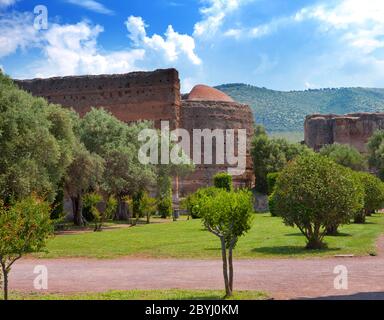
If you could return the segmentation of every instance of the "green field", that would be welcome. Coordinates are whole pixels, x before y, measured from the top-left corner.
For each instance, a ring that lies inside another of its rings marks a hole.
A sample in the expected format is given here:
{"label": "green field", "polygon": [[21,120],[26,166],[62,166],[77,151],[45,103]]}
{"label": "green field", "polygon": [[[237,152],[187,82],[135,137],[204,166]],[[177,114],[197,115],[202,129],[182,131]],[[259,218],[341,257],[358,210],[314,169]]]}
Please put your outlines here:
{"label": "green field", "polygon": [[[170,290],[143,290],[121,291],[110,291],[102,293],[89,293],[69,295],[55,294],[18,293],[15,292],[11,293],[11,299],[14,300],[224,300],[224,291],[200,290],[180,290],[172,289]],[[235,291],[233,296],[229,300],[264,300],[268,298],[266,294],[256,291]]]}
{"label": "green field", "polygon": [[[38,257],[47,258],[70,257],[111,258],[126,256],[161,258],[220,258],[220,242],[216,237],[203,229],[200,220],[190,220],[157,224],[145,225],[96,233],[91,232],[81,234],[57,236],[48,242],[48,253],[41,253]],[[384,230],[384,215],[376,215],[369,217],[365,225],[349,224],[340,229],[340,235],[326,238],[329,248],[324,250],[316,251],[309,251],[304,249],[306,239],[299,233],[298,229],[285,226],[280,218],[272,217],[268,214],[256,214],[253,222],[253,226],[249,233],[240,239],[235,254],[237,258],[292,257],[331,256],[339,254],[349,254],[362,255],[375,254],[375,243],[378,237]]]}

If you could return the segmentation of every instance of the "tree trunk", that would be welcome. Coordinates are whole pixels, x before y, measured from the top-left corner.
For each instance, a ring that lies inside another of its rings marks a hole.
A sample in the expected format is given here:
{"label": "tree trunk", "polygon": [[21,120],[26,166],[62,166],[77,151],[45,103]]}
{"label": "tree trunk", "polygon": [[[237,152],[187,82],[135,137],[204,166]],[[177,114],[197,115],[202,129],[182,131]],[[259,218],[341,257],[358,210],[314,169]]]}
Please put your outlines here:
{"label": "tree trunk", "polygon": [[331,225],[326,228],[326,234],[328,235],[332,235],[334,236],[338,234],[338,228],[339,226],[335,224],[333,225]]}
{"label": "tree trunk", "polygon": [[362,210],[362,211],[355,215],[354,222],[354,223],[359,224],[364,224],[366,221],[366,212]]}
{"label": "tree trunk", "polygon": [[81,195],[79,195],[71,197],[72,204],[74,217],[74,224],[77,226],[84,226],[84,222],[82,214],[82,199]]}
{"label": "tree trunk", "polygon": [[308,239],[308,242],[306,248],[311,250],[315,250],[324,249],[326,247],[325,243],[321,241],[321,240],[316,237],[311,237],[313,238]]}
{"label": "tree trunk", "polygon": [[226,297],[230,297],[232,296],[232,292],[230,287],[228,275],[228,264],[227,259],[226,246],[224,237],[220,237],[221,243],[222,252],[223,270],[224,281],[225,285]]}
{"label": "tree trunk", "polygon": [[118,200],[118,206],[117,211],[115,215],[115,220],[122,221],[127,221],[131,218],[130,217],[128,213],[127,203],[121,198],[123,197],[119,197]]}
{"label": "tree trunk", "polygon": [[2,263],[2,267],[3,279],[3,297],[5,301],[8,300],[8,271],[6,267]]}
{"label": "tree trunk", "polygon": [[229,265],[229,286],[232,294],[233,290],[233,273],[234,275],[233,266],[233,247],[232,242],[229,249],[228,261]]}
{"label": "tree trunk", "polygon": [[147,224],[150,224],[150,213],[147,213]]}

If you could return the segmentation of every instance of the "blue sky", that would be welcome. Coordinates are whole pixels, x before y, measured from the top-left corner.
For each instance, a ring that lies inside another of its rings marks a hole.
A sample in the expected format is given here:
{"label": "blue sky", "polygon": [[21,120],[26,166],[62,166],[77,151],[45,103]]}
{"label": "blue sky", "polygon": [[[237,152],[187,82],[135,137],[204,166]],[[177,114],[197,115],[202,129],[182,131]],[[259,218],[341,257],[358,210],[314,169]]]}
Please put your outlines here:
{"label": "blue sky", "polygon": [[[194,85],[200,83],[211,85],[236,82],[246,83],[278,90],[300,90],[310,88],[357,86],[368,87],[384,87],[384,1],[380,0],[219,0],[67,0],[0,0],[0,66],[8,74],[16,78],[27,78],[85,74],[118,73],[172,67],[179,69],[183,92],[187,91]],[[44,5],[47,9],[48,29],[35,28],[34,23],[38,14],[33,13],[36,5]]]}

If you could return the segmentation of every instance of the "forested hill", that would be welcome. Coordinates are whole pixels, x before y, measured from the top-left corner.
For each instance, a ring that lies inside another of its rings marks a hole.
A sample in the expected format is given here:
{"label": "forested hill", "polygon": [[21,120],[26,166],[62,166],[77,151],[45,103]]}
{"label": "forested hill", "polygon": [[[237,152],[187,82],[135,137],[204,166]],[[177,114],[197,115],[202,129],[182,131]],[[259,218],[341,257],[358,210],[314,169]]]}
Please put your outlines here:
{"label": "forested hill", "polygon": [[303,127],[305,116],[311,114],[316,113],[329,114],[327,113],[343,114],[357,112],[384,112],[384,89],[356,88],[322,89],[284,92],[271,90],[243,84],[226,84],[215,87],[229,95],[237,101],[248,104],[252,107],[255,116],[256,122],[264,125],[269,132],[284,131],[303,131]]}

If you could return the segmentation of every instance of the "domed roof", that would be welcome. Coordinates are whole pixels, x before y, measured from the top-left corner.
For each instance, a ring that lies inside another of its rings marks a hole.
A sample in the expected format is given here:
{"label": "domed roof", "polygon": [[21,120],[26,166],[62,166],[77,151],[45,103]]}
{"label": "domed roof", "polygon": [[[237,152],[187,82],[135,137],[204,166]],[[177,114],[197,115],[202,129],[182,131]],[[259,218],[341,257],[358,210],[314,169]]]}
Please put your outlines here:
{"label": "domed roof", "polygon": [[217,101],[230,102],[234,102],[234,100],[226,94],[223,92],[214,88],[204,85],[196,85],[189,94],[188,96],[188,100],[203,101]]}

